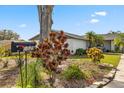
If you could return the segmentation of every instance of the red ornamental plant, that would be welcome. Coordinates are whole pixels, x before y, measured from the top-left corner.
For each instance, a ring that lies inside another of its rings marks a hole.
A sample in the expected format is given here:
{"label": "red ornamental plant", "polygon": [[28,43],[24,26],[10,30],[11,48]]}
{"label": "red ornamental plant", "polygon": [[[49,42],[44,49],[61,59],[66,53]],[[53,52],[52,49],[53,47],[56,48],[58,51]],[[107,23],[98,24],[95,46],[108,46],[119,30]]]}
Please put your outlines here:
{"label": "red ornamental plant", "polygon": [[44,40],[39,44],[37,49],[33,52],[33,56],[36,57],[41,58],[43,61],[44,67],[45,67],[49,70],[55,72],[56,72],[58,65],[60,65],[62,61],[66,60],[69,55],[70,55],[70,51],[68,49],[68,43],[66,43],[67,39],[67,38],[64,32],[62,31],[59,33],[55,32],[51,32],[49,35],[49,40],[48,38]]}

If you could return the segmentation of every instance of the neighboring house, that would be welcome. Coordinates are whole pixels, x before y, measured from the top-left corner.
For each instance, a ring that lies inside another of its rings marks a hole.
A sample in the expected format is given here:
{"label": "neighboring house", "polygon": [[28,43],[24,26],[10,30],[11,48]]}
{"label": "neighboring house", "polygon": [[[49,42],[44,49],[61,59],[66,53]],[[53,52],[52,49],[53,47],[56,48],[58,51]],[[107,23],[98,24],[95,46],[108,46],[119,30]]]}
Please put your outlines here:
{"label": "neighboring house", "polygon": [[110,51],[114,51],[115,49],[114,40],[117,36],[117,34],[102,34],[102,35],[104,38],[104,49]]}
{"label": "neighboring house", "polygon": [[[76,49],[80,48],[87,49],[89,47],[89,43],[86,37],[87,36],[82,36],[69,33],[65,32],[66,36],[68,37],[67,41],[69,45],[69,48],[71,52],[75,53]],[[102,35],[104,38],[104,46],[103,47],[104,51],[114,51],[115,50],[114,41],[113,43],[115,36],[116,38],[117,34],[102,34]],[[40,35],[39,34],[35,36],[29,39],[29,40],[39,42]],[[54,29],[53,31],[55,31]]]}

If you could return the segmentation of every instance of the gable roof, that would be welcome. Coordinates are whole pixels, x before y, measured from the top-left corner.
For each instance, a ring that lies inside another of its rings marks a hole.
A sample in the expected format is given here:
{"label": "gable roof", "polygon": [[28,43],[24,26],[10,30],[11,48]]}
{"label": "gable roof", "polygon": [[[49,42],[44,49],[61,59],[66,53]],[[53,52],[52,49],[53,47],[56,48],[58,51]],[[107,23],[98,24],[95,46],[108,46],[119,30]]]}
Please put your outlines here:
{"label": "gable roof", "polygon": [[[67,37],[77,39],[84,40],[88,40],[82,36],[69,33],[65,32],[64,32]],[[37,35],[29,39],[30,40],[39,40],[40,36],[40,34],[37,34]],[[51,30],[54,32],[60,32],[60,30]]]}
{"label": "gable roof", "polygon": [[119,34],[100,34],[103,36],[104,40],[114,40],[117,36]]}
{"label": "gable roof", "polygon": [[38,40],[40,36],[40,34],[38,34],[29,39],[30,40]]}
{"label": "gable roof", "polygon": [[[82,35],[77,35],[66,32],[65,31],[65,35],[70,38],[78,39],[87,41],[88,39],[87,40],[86,35],[80,36]],[[116,38],[118,34],[114,33],[112,34],[97,34],[103,36],[104,40],[114,40]],[[28,40],[39,40],[40,36],[40,34],[38,34],[33,37]],[[60,32],[60,30],[51,30],[54,32]]]}
{"label": "gable roof", "polygon": [[[103,36],[104,40],[113,40],[119,35],[117,34],[97,34]],[[84,36],[82,37],[86,39],[87,38],[85,34]]]}

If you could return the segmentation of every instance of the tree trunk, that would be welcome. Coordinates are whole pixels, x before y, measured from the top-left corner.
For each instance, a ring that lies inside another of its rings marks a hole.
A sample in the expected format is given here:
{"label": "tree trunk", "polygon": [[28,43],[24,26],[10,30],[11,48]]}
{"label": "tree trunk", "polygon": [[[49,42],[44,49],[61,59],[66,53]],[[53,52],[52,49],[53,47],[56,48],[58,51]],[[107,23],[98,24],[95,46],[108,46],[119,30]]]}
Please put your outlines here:
{"label": "tree trunk", "polygon": [[[49,32],[51,31],[52,19],[51,14],[52,16],[52,10],[53,6],[43,5],[38,5],[39,21],[40,23],[40,41],[41,43],[44,39],[49,38]],[[50,9],[50,11],[47,10]]]}
{"label": "tree trunk", "polygon": [[43,27],[42,29],[43,24],[42,19],[43,21],[43,16],[42,12],[43,8],[42,10],[42,5],[38,5],[38,13],[40,26],[40,40],[38,41],[42,42],[42,35]]}

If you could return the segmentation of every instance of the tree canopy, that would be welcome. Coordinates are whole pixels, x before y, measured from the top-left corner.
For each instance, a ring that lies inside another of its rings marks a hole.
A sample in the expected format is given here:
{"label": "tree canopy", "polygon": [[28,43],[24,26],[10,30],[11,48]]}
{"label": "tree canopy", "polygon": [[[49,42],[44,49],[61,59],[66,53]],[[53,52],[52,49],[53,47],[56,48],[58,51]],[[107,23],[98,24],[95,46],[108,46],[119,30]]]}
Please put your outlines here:
{"label": "tree canopy", "polygon": [[11,30],[3,29],[5,30],[0,30],[0,40],[18,40],[19,39],[19,35],[15,32],[14,32]]}
{"label": "tree canopy", "polygon": [[89,48],[93,47],[102,46],[103,44],[103,40],[104,40],[103,36],[95,33],[96,32],[90,31],[86,33],[86,36],[89,41]]}
{"label": "tree canopy", "polygon": [[86,36],[89,41],[89,48],[90,48],[94,46],[95,38],[95,32],[91,31],[89,32],[88,33],[87,31]]}
{"label": "tree canopy", "polygon": [[120,33],[118,34],[117,35],[117,36],[114,40],[114,44],[116,47],[117,52],[118,51],[122,48],[124,47],[124,33]]}

